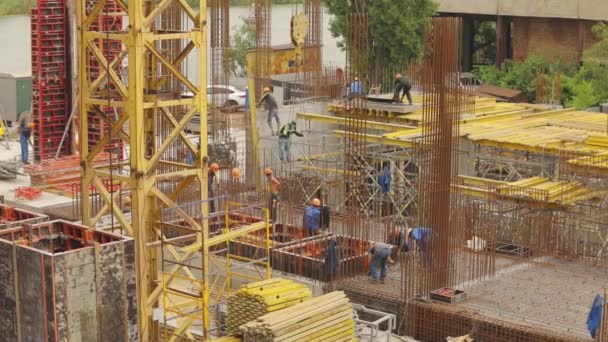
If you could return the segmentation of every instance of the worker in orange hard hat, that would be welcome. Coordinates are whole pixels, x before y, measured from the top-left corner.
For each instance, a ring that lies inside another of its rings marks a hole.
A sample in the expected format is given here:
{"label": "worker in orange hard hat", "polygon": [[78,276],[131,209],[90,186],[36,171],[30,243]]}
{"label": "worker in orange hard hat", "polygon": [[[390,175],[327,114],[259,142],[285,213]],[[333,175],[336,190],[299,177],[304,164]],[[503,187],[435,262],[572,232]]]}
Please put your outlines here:
{"label": "worker in orange hard hat", "polygon": [[234,167],[231,171],[231,175],[234,181],[234,179],[239,179],[240,177],[240,170],[238,168]]}
{"label": "worker in orange hard hat", "polygon": [[[407,96],[410,105],[412,105],[412,99],[410,91],[412,87],[412,84],[408,78],[403,76],[399,73],[395,74],[394,89],[393,103],[403,103],[403,97]],[[403,95],[399,96],[403,90]]]}
{"label": "worker in orange hard hat", "polygon": [[[275,135],[281,127],[280,122],[278,111],[278,106],[277,102],[272,93],[270,87],[264,87],[264,94],[260,100],[258,106],[264,105],[267,110],[267,121],[268,125],[271,130],[272,134]],[[272,121],[273,117],[275,119],[277,126],[277,130],[275,131],[272,125]]]}
{"label": "worker in orange hard hat", "polygon": [[321,214],[321,201],[317,198],[313,198],[310,203],[310,206],[306,207],[305,210],[303,220],[303,228],[307,230],[308,236],[312,236],[318,233],[320,228]]}
{"label": "worker in orange hard hat", "polygon": [[219,164],[215,163],[210,163],[208,170],[208,188],[209,210],[210,214],[215,212],[215,201],[214,197],[216,196],[216,191],[219,186],[219,180],[217,176],[217,172],[219,171]]}
{"label": "worker in orange hard hat", "polygon": [[280,199],[279,197],[280,189],[281,184],[279,180],[274,177],[273,174],[272,169],[266,168],[263,170],[267,180],[269,196],[268,201],[268,208],[270,211],[270,219],[274,221],[276,218],[276,206]]}

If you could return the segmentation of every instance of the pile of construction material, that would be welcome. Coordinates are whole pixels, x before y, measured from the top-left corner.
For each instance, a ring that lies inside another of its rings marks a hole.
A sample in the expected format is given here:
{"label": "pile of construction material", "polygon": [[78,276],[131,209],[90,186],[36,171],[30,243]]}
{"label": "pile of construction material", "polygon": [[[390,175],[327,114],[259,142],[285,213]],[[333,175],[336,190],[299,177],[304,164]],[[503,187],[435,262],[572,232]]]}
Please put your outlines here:
{"label": "pile of construction material", "polygon": [[225,337],[221,337],[210,340],[213,342],[242,342],[242,340],[240,337],[232,336],[223,336]]}
{"label": "pile of construction material", "polygon": [[238,327],[268,313],[289,307],[303,302],[311,298],[312,294],[310,290],[307,286],[292,281],[279,278],[275,278],[245,285],[235,293],[228,298],[228,310],[227,329],[230,334],[238,331]]}
{"label": "pile of construction material", "polygon": [[307,342],[312,341],[356,341],[355,330],[355,324],[353,316],[353,308],[343,291],[335,291],[279,311],[269,313],[258,318],[254,321],[242,325],[239,329],[243,335],[244,342],[297,341]]}

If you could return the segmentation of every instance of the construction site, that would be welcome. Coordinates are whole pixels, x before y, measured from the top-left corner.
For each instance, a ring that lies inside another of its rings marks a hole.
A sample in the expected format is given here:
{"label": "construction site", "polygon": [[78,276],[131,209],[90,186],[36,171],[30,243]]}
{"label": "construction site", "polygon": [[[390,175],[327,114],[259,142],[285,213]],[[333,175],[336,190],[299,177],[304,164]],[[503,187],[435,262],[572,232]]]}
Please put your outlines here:
{"label": "construction site", "polygon": [[[372,70],[369,15],[355,7],[347,14],[344,63],[338,67],[323,60],[323,1],[307,0],[293,6],[288,46],[280,49],[271,46],[271,0],[252,0],[248,22],[253,26],[254,47],[247,51],[246,78],[231,79],[230,0],[210,0],[194,7],[184,0],[38,0],[31,8],[32,80],[30,158],[18,163],[19,142],[7,141],[0,172],[0,340],[9,342],[92,341],[299,341],[608,342],[608,256],[608,114],[573,110],[550,103],[509,103],[485,96],[460,81],[463,19],[449,16],[427,18],[422,35],[423,53],[419,59],[404,60],[401,69]],[[411,83],[411,104],[399,103],[393,95],[396,72]],[[538,99],[549,98],[543,92],[557,83],[538,74]],[[279,103],[276,120],[260,103],[272,110],[269,94]],[[242,100],[233,98],[228,86],[245,90]],[[366,91],[355,95],[352,84],[361,84]],[[308,226],[315,208],[316,226]]]}

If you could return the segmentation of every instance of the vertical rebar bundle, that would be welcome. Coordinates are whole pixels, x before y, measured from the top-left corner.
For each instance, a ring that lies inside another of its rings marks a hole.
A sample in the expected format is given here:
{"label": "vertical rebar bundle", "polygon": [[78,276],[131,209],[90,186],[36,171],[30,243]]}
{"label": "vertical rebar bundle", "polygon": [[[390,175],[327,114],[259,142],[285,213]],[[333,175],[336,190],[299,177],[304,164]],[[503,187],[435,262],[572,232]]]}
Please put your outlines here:
{"label": "vertical rebar bundle", "polygon": [[271,33],[270,29],[271,25],[271,0],[254,0],[254,7],[253,20],[255,31],[255,52],[253,64],[254,68],[253,72],[255,76],[255,90],[256,98],[260,99],[263,93],[263,88],[271,85]]}
{"label": "vertical rebar bundle", "polygon": [[221,135],[221,131],[227,130],[226,126],[225,113],[221,113],[220,108],[228,110],[233,104],[227,102],[228,98],[228,94],[223,89],[215,86],[225,86],[229,85],[229,58],[230,52],[229,27],[229,0],[211,0],[209,4],[210,6],[210,29],[209,33],[210,37],[210,54],[211,62],[210,81],[208,86],[211,97],[211,106],[212,112],[209,133],[214,139],[219,139]]}
{"label": "vertical rebar bundle", "polygon": [[428,21],[425,30],[425,46],[422,75],[423,85],[423,119],[425,123],[420,144],[420,178],[418,193],[419,216],[417,218],[417,227],[428,229],[427,242],[417,246],[423,249],[419,262],[411,265],[411,269],[406,272],[410,278],[418,270],[415,283],[411,281],[404,283],[406,298],[415,294],[427,294],[431,291],[449,285],[454,275],[454,245],[458,239],[452,207],[455,199],[451,189],[452,182],[456,181],[457,171],[458,129],[458,121],[463,108],[463,91],[458,81],[459,63],[459,33],[461,20],[453,18],[438,18]]}
{"label": "vertical rebar bundle", "polygon": [[303,52],[304,58],[303,57],[304,80],[305,97],[316,97],[324,95],[321,91],[322,87],[322,27],[323,23],[322,19],[321,0],[305,0],[304,5],[304,12],[308,19],[308,32],[304,46]]}

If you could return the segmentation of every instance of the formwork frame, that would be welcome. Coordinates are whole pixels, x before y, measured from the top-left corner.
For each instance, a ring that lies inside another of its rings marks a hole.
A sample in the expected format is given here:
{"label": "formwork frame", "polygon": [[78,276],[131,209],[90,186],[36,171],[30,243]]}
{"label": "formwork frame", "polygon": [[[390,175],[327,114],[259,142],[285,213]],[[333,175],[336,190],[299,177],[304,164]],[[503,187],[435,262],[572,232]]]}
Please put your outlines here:
{"label": "formwork frame", "polygon": [[[133,236],[136,242],[136,255],[139,340],[144,341],[159,340],[158,325],[152,320],[152,309],[158,305],[163,285],[158,283],[156,251],[146,245],[159,239],[156,223],[160,207],[173,207],[188,186],[196,188],[194,196],[201,200],[206,197],[207,181],[206,173],[207,137],[207,120],[200,120],[200,148],[195,147],[185,136],[184,129],[189,120],[197,113],[203,118],[207,117],[206,96],[206,24],[206,1],[201,2],[197,13],[183,1],[169,0],[153,3],[136,0],[126,2],[118,0],[117,14],[104,9],[107,0],[91,1],[81,0],[78,4],[78,24],[80,102],[80,133],[83,138],[88,136],[88,114],[102,106],[113,107],[119,115],[109,119],[109,133],[90,149],[86,138],[81,140],[82,192],[82,215],[84,225],[92,226],[106,213],[110,212],[127,235]],[[129,159],[118,158],[103,167],[94,167],[93,160],[113,138],[120,137],[129,147]],[[131,220],[126,219],[123,209],[116,204],[116,192],[108,191],[102,182],[103,177],[119,180],[122,188],[129,188],[132,196]],[[129,27],[125,30],[103,32],[92,28],[91,23],[102,15],[122,16],[128,17]],[[167,7],[172,4],[180,10],[183,20],[191,22],[190,29],[174,31],[167,29],[159,18]],[[112,60],[106,59],[95,43],[100,39],[119,41],[123,50]],[[194,155],[195,165],[187,165],[173,159],[172,148],[177,142],[186,146]],[[179,41],[185,44],[175,59],[171,59],[160,47],[166,41]],[[182,64],[186,57],[199,51],[194,67],[197,71],[196,80],[189,79]],[[98,213],[92,212],[89,201],[91,184],[101,195],[105,204]],[[190,98],[183,98],[178,94],[167,92],[172,82],[180,83],[194,95]],[[102,70],[98,77],[92,77],[84,56],[94,56]],[[128,78],[127,82],[117,74],[118,68],[125,60],[128,64]],[[169,129],[164,139],[156,139],[160,123]],[[207,249],[202,243],[199,250],[203,255],[202,268],[207,269]],[[209,231],[204,222],[196,227],[203,232],[200,238],[204,242]],[[163,187],[167,180],[173,180],[175,187]],[[205,290],[202,295],[203,304],[209,301]],[[200,210],[207,213],[207,205],[203,202]],[[185,220],[193,220],[187,214],[183,214]]]}
{"label": "formwork frame", "polygon": [[489,145],[482,143],[478,143],[474,145],[475,151],[475,172],[478,177],[506,181],[515,181],[534,176],[554,178],[556,174],[556,165],[558,161],[555,155],[544,153],[517,150],[497,145]]}

